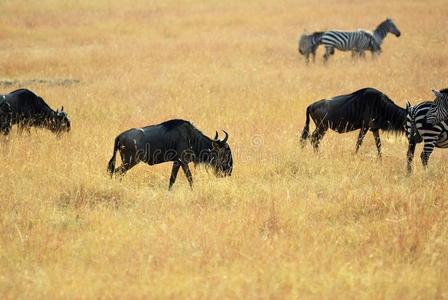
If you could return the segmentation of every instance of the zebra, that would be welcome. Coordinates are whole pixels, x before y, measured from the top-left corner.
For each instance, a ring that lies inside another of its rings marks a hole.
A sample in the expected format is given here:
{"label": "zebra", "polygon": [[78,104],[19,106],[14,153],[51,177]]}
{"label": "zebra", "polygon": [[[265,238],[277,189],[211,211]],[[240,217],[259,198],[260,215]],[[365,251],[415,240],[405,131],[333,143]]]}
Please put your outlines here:
{"label": "zebra", "polygon": [[321,42],[325,47],[324,61],[327,61],[331,55],[333,55],[335,51],[334,49],[337,49],[341,51],[352,51],[352,56],[357,55],[363,57],[365,56],[365,51],[368,50],[372,52],[372,55],[381,53],[381,45],[378,43],[373,34],[364,30],[352,31],[344,31],[330,30],[332,31],[327,31],[322,35]]}
{"label": "zebra", "polygon": [[381,46],[387,34],[390,33],[394,34],[396,37],[400,37],[401,33],[400,31],[392,20],[392,19],[388,18],[387,19],[379,24],[375,30],[374,29],[373,35],[377,43]]}
{"label": "zebra", "polygon": [[300,54],[305,56],[306,63],[309,63],[309,57],[311,53],[313,60],[315,63],[315,59],[316,51],[320,43],[321,39],[322,36],[324,32],[315,32],[311,34],[302,34],[299,40],[298,45],[298,51]]}
{"label": "zebra", "polygon": [[[439,92],[434,90],[436,97],[435,102],[429,101],[421,102],[414,106],[407,102],[406,107],[407,112],[406,131],[409,143],[407,155],[407,171],[409,175],[412,171],[412,163],[417,142],[418,143],[424,142],[423,150],[421,154],[421,160],[424,167],[427,167],[429,158],[435,147],[440,148],[448,148],[448,120],[446,120],[439,122],[433,117],[432,113],[438,102],[441,96],[446,99],[448,96],[448,89],[445,89]],[[427,121],[429,118],[430,122]]]}
{"label": "zebra", "polygon": [[437,90],[433,90],[433,92],[436,96],[436,99],[434,100],[434,104],[430,110],[428,112],[426,116],[426,121],[430,124],[434,125],[448,119],[448,89],[446,89],[439,91]]}

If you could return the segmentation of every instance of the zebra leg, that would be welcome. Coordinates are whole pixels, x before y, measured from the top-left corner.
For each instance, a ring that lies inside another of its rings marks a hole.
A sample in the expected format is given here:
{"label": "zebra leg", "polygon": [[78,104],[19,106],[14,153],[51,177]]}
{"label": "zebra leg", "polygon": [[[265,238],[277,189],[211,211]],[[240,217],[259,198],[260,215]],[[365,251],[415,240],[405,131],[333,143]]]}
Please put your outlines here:
{"label": "zebra leg", "polygon": [[323,57],[324,58],[324,62],[328,62],[327,61],[332,54],[333,56],[334,52],[335,52],[333,47],[328,45],[326,46],[325,47],[325,53]]}
{"label": "zebra leg", "polygon": [[409,143],[407,155],[407,174],[410,175],[412,171],[412,163],[416,146],[416,143],[413,137],[412,136],[409,140]]}
{"label": "zebra leg", "polygon": [[309,57],[310,53],[306,53],[305,56],[305,61],[307,65],[309,62]]}
{"label": "zebra leg", "polygon": [[355,154],[356,153],[358,153],[358,151],[368,130],[368,127],[362,127],[360,130],[356,144]]}
{"label": "zebra leg", "polygon": [[423,151],[421,154],[421,159],[423,166],[424,167],[426,168],[427,167],[429,158],[435,146],[435,142],[431,141],[432,142],[425,142],[424,146]]}
{"label": "zebra leg", "polygon": [[315,151],[316,151],[317,153],[320,142],[320,141],[326,133],[327,129],[326,127],[318,126],[314,131],[311,138],[311,142]]}
{"label": "zebra leg", "polygon": [[377,149],[378,154],[378,158],[381,158],[381,142],[379,134],[379,130],[377,129],[373,130],[372,128],[373,137],[374,135],[375,142]]}

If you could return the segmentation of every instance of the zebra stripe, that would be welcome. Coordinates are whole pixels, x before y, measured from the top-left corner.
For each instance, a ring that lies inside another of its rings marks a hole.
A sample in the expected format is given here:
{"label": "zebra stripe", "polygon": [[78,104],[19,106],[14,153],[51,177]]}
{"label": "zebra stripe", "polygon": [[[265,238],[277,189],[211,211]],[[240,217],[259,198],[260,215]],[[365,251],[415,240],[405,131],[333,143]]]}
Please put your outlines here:
{"label": "zebra stripe", "polygon": [[422,102],[414,106],[407,105],[407,112],[408,110],[406,125],[406,131],[409,142],[408,153],[407,155],[408,159],[408,173],[410,173],[412,169],[412,162],[415,150],[416,144],[423,142],[424,144],[423,150],[421,154],[421,158],[423,166],[427,166],[429,158],[435,147],[438,148],[448,148],[448,121],[443,121],[434,125],[427,122],[426,119],[428,112],[433,106],[433,102],[425,101],[427,102]]}
{"label": "zebra stripe", "polygon": [[352,55],[357,54],[364,56],[364,51],[368,50],[374,53],[379,53],[381,50],[380,45],[376,41],[373,34],[363,30],[353,31],[343,31],[331,30],[323,33],[321,40],[321,44],[325,45],[326,52],[323,59],[328,60],[329,56],[334,54],[334,49],[337,49],[341,51],[352,51]]}
{"label": "zebra stripe", "polygon": [[436,124],[448,119],[448,89],[445,89],[441,91],[433,90],[434,95],[435,94],[436,98],[433,103],[432,107],[428,110],[426,117],[426,121],[431,124]]}

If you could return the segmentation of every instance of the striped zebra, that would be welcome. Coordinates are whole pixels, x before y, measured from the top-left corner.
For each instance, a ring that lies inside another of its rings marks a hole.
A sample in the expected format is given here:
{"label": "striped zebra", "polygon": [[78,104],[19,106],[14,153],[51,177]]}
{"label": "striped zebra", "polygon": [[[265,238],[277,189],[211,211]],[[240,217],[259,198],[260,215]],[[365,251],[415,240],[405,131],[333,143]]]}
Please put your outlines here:
{"label": "striped zebra", "polygon": [[434,125],[448,119],[448,89],[443,89],[445,90],[438,91],[433,89],[433,93],[436,95],[436,99],[434,100],[434,104],[430,110],[428,112],[426,116],[426,121],[430,124]]}
{"label": "striped zebra", "polygon": [[315,61],[315,57],[316,51],[320,43],[321,38],[324,32],[315,32],[311,34],[302,34],[299,40],[298,47],[298,51],[300,54],[305,56],[306,63],[309,63],[309,57],[311,53],[313,60],[314,63]]}
{"label": "striped zebra", "polygon": [[365,57],[365,51],[370,51],[374,54],[379,54],[381,51],[381,46],[376,40],[373,34],[364,30],[352,31],[344,31],[330,30],[332,31],[327,31],[322,35],[321,42],[325,47],[324,61],[327,61],[331,55],[333,55],[336,49],[343,51],[351,51],[353,56],[358,56]]}
{"label": "striped zebra", "polygon": [[394,34],[396,37],[400,37],[401,33],[400,31],[395,24],[390,18],[387,18],[387,19],[379,24],[375,30],[374,29],[373,35],[377,43],[381,46],[387,34],[390,33]]}
{"label": "striped zebra", "polygon": [[[435,147],[440,148],[448,148],[448,120],[442,121],[440,122],[434,121],[432,113],[436,105],[437,101],[440,101],[440,95],[444,98],[448,97],[448,89],[445,89],[439,92],[434,90],[436,98],[435,102],[427,101],[419,103],[412,107],[408,101],[406,105],[407,113],[406,130],[409,143],[407,155],[407,170],[409,175],[412,170],[412,163],[417,142],[418,143],[424,142],[423,150],[421,154],[421,158],[423,166],[426,167],[430,156]],[[433,123],[427,122],[428,117]]]}

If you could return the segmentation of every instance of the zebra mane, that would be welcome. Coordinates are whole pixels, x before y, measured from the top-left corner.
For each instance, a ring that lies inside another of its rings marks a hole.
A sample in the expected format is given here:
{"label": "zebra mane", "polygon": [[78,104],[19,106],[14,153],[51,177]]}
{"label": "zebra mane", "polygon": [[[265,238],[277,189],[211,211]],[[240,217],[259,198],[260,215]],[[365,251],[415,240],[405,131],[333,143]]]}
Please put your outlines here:
{"label": "zebra mane", "polygon": [[394,22],[389,18],[387,18],[387,19],[381,22],[376,28],[373,33],[374,36],[378,44],[381,45],[384,39],[389,32],[390,32],[400,37],[400,33]]}

